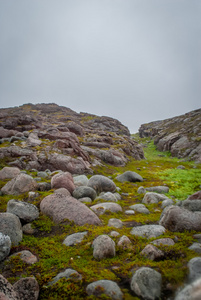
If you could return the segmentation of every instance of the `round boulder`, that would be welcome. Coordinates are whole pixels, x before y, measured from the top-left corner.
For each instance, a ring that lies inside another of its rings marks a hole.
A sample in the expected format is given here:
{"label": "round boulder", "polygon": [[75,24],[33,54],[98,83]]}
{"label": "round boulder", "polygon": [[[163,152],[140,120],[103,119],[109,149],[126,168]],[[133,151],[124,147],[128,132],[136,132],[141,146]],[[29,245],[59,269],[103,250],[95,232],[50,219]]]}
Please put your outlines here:
{"label": "round boulder", "polygon": [[93,188],[86,186],[79,186],[78,188],[77,186],[73,192],[73,197],[77,199],[83,198],[86,197],[92,198],[90,199],[93,200],[95,199],[97,195],[95,190]]}
{"label": "round boulder", "polygon": [[163,226],[159,225],[141,225],[143,226],[139,226],[133,227],[133,228],[130,233],[133,235],[134,235],[146,238],[150,238],[157,237],[161,235],[165,232],[165,228]]}
{"label": "round boulder", "polygon": [[63,172],[65,173],[60,173],[53,176],[51,180],[51,188],[54,189],[65,188],[72,194],[75,188],[75,187],[72,175],[68,172]]}
{"label": "round boulder", "polygon": [[0,180],[11,179],[15,177],[20,174],[20,169],[16,167],[5,167],[1,170],[0,171]]}
{"label": "round boulder", "polygon": [[154,300],[158,298],[160,298],[161,292],[162,281],[162,277],[160,273],[150,268],[146,267],[142,267],[136,271],[132,277],[131,282],[131,290],[135,292],[138,296],[143,298],[144,299]]}
{"label": "round boulder", "polygon": [[90,296],[90,295],[94,295],[96,297],[100,297],[102,294],[108,296],[110,299],[115,300],[122,300],[123,298],[123,294],[120,289],[116,282],[114,282],[110,280],[99,280],[88,285],[86,289],[87,294]]}
{"label": "round boulder", "polygon": [[20,194],[36,190],[38,186],[37,182],[29,175],[22,173],[19,174],[19,175],[8,182],[4,186],[1,190],[3,194],[19,195]]}
{"label": "round boulder", "polygon": [[1,232],[0,233],[0,263],[3,260],[9,255],[11,247],[11,241],[9,236],[5,235]]}
{"label": "round boulder", "polygon": [[116,253],[115,248],[115,242],[107,235],[100,235],[94,240],[92,245],[93,249],[93,257],[98,260],[100,260],[109,257],[114,257]]}
{"label": "round boulder", "polygon": [[13,200],[9,200],[7,204],[7,212],[10,213],[14,214],[20,218],[20,220],[26,223],[32,222],[33,221],[39,217],[39,212],[38,208],[34,205],[29,203],[17,200],[11,199]]}
{"label": "round boulder", "polygon": [[118,181],[122,183],[127,181],[132,182],[142,182],[143,180],[143,179],[138,173],[130,171],[127,171],[122,174],[117,176],[116,179]]}
{"label": "round boulder", "polygon": [[94,175],[89,179],[88,186],[94,189],[97,193],[98,194],[102,192],[115,192],[116,188],[116,186],[114,182],[110,179],[105,176],[101,175]]}
{"label": "round boulder", "polygon": [[0,233],[1,231],[4,235],[8,235],[10,238],[13,245],[17,246],[22,239],[23,234],[22,233],[22,227],[20,221],[20,219],[15,215],[11,213],[0,213]]}

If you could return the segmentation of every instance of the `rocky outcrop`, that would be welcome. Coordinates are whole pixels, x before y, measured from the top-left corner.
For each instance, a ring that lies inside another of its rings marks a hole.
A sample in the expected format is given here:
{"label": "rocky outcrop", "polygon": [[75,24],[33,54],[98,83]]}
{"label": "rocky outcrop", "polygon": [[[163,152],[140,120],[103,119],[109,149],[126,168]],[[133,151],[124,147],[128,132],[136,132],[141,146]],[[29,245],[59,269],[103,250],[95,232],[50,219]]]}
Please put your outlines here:
{"label": "rocky outcrop", "polygon": [[186,158],[192,160],[196,160],[201,163],[201,109],[197,109],[186,114],[171,118],[159,121],[151,122],[146,124],[142,124],[139,129],[139,133],[140,137],[151,137],[156,145],[158,150],[163,151],[170,151],[172,155],[181,158]]}

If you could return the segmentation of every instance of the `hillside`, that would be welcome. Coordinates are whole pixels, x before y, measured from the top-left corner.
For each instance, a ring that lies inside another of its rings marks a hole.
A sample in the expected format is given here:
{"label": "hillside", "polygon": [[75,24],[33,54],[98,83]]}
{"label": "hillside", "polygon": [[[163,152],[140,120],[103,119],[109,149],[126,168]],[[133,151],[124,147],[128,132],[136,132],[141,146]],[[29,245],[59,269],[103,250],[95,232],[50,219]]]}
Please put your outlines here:
{"label": "hillside", "polygon": [[170,151],[172,155],[180,158],[184,158],[201,162],[201,109],[197,109],[197,110],[175,117],[159,121],[152,122],[140,125],[139,133],[140,137],[151,137],[156,145],[158,150],[163,151]]}
{"label": "hillside", "polygon": [[78,114],[70,109],[53,104],[29,104],[19,107],[0,110],[0,227],[0,299],[24,300],[83,299],[137,300],[144,299],[181,300],[200,298],[201,232],[201,164],[173,157],[169,151],[162,152],[157,149],[148,133],[143,139],[136,135],[132,137],[126,127],[117,120],[107,117],[100,117],[84,113]]}

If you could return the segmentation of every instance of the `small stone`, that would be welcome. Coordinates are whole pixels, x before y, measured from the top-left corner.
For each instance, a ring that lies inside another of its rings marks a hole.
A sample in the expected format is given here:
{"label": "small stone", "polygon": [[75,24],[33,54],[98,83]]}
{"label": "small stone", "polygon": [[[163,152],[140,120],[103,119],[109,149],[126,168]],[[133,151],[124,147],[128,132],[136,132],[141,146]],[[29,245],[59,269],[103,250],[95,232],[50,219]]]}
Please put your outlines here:
{"label": "small stone", "polygon": [[115,244],[113,240],[107,235],[100,235],[94,240],[92,245],[93,249],[93,255],[95,259],[99,260],[110,257],[114,257],[116,255]]}
{"label": "small stone", "polygon": [[66,237],[64,241],[63,242],[64,245],[69,246],[73,246],[77,244],[82,242],[84,238],[87,234],[89,232],[85,231],[84,232],[80,232],[72,234]]}
{"label": "small stone", "polygon": [[113,218],[109,220],[108,225],[109,227],[122,228],[123,226],[123,222],[121,220],[114,218]]}
{"label": "small stone", "polygon": [[125,213],[127,215],[134,215],[135,214],[134,210],[126,210]]}
{"label": "small stone", "polygon": [[108,296],[110,299],[115,300],[122,300],[123,298],[123,294],[120,289],[116,282],[114,282],[110,280],[99,280],[88,285],[86,289],[87,294],[90,295],[94,295],[97,299],[97,297],[99,298],[102,294]]}
{"label": "small stone", "polygon": [[164,256],[164,252],[160,250],[156,247],[150,244],[149,244],[139,253],[144,256],[150,260],[154,261],[161,260]]}

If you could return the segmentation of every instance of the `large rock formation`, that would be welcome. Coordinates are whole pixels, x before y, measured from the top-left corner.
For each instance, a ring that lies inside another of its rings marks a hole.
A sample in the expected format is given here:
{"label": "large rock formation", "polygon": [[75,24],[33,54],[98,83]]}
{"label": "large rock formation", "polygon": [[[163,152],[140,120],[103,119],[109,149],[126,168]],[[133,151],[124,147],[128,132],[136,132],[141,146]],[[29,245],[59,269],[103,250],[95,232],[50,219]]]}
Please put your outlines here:
{"label": "large rock formation", "polygon": [[201,109],[197,109],[186,114],[171,118],[159,121],[151,122],[146,124],[142,124],[139,130],[140,137],[149,137],[153,138],[158,150],[163,151],[170,151],[172,155],[181,158],[186,157],[192,160],[196,160],[201,163]]}
{"label": "large rock formation", "polygon": [[144,155],[142,147],[135,141],[131,139],[129,130],[117,120],[109,117],[102,116],[102,117],[82,112],[78,113],[68,108],[54,104],[26,104],[19,107],[0,109],[0,143],[3,144],[0,150],[0,159],[8,160],[9,164],[13,167],[30,170],[34,168],[40,171],[47,169],[53,171],[59,169],[75,174],[92,173],[91,166],[97,165],[103,162],[117,166],[124,166],[128,161],[130,155],[137,160],[143,159]]}

